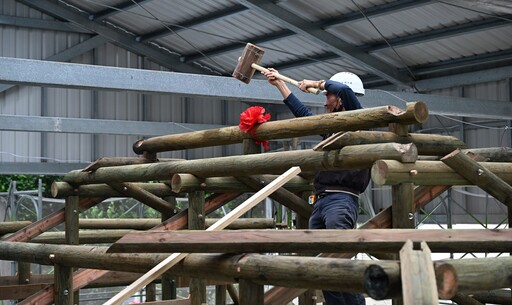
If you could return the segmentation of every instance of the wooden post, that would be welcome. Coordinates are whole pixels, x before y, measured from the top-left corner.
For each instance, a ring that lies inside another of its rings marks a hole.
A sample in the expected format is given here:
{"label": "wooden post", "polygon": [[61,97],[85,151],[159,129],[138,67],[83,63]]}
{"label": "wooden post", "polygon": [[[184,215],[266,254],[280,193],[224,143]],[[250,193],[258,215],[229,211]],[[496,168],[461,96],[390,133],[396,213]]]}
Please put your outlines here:
{"label": "wooden post", "polygon": [[263,285],[255,284],[249,280],[241,279],[239,281],[239,287],[240,305],[264,305],[264,292]]}
{"label": "wooden post", "polygon": [[[189,205],[188,210],[188,230],[205,230],[205,210],[204,206],[205,200],[205,193],[202,191],[196,191],[188,194],[188,201]],[[191,278],[189,284],[191,305],[200,305],[206,302],[206,284],[205,279]]]}
{"label": "wooden post", "polygon": [[215,288],[215,305],[226,305],[227,290],[226,285],[216,285]]}
{"label": "wooden post", "polygon": [[[27,285],[31,283],[31,264],[26,262],[18,261],[17,264],[17,268],[18,284],[23,285]],[[18,302],[22,300],[23,299],[19,299]]]}
{"label": "wooden post", "polygon": [[[272,192],[281,186],[292,177],[296,175],[300,172],[300,168],[296,167],[292,167],[281,176],[252,196],[247,200],[229,213],[207,230],[222,230],[235,219],[238,218],[253,207]],[[187,254],[179,253],[174,253],[151,270],[131,285],[127,287],[104,304],[122,304],[123,301],[141,287],[148,284],[155,278],[159,276],[187,256]]]}
{"label": "wooden post", "polygon": [[73,300],[72,275],[72,268],[70,267],[64,266],[60,264],[54,264],[54,296],[55,304],[64,305],[74,305]]}
{"label": "wooden post", "polygon": [[[79,245],[79,196],[70,196],[66,198],[65,215],[65,232],[66,244],[73,245]],[[66,267],[62,266],[60,269],[64,274],[66,280],[69,281],[66,288],[64,288],[68,290],[70,304],[79,304],[79,288],[75,292],[73,289],[73,281],[72,272],[76,270],[76,268],[72,268]],[[63,292],[56,291],[57,295]],[[65,269],[69,268],[69,270]],[[69,276],[67,273],[69,272]]]}
{"label": "wooden post", "polygon": [[405,305],[438,305],[438,298],[435,275],[433,265],[431,258],[431,253],[426,243],[421,243],[421,250],[417,251],[413,250],[413,245],[411,241],[407,241],[404,246],[400,251],[400,263],[403,301]]}

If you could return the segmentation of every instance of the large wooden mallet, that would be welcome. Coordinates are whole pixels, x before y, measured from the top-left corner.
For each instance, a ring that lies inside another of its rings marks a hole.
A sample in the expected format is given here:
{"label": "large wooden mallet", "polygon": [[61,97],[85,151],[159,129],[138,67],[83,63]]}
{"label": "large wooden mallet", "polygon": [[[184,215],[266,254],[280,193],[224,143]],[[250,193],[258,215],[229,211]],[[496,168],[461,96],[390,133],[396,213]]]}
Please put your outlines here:
{"label": "large wooden mallet", "polygon": [[[235,78],[247,84],[249,83],[253,76],[256,70],[267,73],[268,69],[263,67],[258,64],[260,61],[264,53],[264,50],[248,42],[232,75]],[[295,80],[277,73],[275,77],[283,81],[298,87],[298,81]],[[316,94],[320,94],[321,90],[314,88],[307,88],[308,92]]]}

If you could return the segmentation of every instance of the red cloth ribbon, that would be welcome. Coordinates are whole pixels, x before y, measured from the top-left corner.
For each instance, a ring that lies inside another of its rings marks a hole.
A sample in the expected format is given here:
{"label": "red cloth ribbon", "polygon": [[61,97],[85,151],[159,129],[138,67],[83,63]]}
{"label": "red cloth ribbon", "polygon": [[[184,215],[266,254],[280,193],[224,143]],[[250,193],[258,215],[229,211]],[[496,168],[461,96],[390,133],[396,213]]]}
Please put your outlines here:
{"label": "red cloth ribbon", "polygon": [[250,107],[240,114],[240,120],[239,127],[242,131],[246,133],[250,132],[256,144],[262,144],[265,150],[269,150],[269,141],[265,140],[261,141],[257,139],[254,134],[255,130],[258,125],[267,121],[270,119],[270,114],[264,114],[265,108],[257,106]]}

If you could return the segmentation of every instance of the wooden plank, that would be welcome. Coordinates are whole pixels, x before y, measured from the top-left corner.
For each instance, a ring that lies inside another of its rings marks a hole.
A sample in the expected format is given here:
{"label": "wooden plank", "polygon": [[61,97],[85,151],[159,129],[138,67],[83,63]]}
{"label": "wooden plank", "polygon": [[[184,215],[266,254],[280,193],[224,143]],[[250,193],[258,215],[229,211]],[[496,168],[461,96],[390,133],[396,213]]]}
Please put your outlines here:
{"label": "wooden plank", "polygon": [[406,241],[410,240],[418,245],[423,241],[427,242],[431,250],[437,252],[505,252],[512,248],[512,229],[451,229],[447,230],[429,229],[364,229],[344,230],[343,234],[339,234],[339,230],[330,229],[318,230],[268,230],[180,231],[172,231],[156,230],[144,232],[134,231],[126,235],[109,248],[109,252],[118,253],[150,252],[155,253],[185,252],[190,253],[224,253],[228,251],[232,253],[260,253],[265,252],[310,253],[312,249],[321,249],[326,252],[360,252],[381,253],[398,252]]}
{"label": "wooden plank", "polygon": [[[252,196],[247,200],[234,209],[220,220],[207,229],[211,231],[224,229],[229,223],[238,218],[253,207],[276,189],[282,186],[286,181],[300,173],[300,167],[292,167],[282,175]],[[119,293],[104,304],[108,305],[113,304],[120,304],[131,295],[164,273],[171,267],[180,261],[188,255],[187,253],[174,253],[156,266],[132,284],[124,289]]]}
{"label": "wooden plank", "polygon": [[400,268],[402,287],[403,304],[408,305],[438,305],[438,299],[436,281],[431,258],[431,254],[426,243],[421,243],[422,250],[413,250],[413,243],[409,239],[400,251]]}

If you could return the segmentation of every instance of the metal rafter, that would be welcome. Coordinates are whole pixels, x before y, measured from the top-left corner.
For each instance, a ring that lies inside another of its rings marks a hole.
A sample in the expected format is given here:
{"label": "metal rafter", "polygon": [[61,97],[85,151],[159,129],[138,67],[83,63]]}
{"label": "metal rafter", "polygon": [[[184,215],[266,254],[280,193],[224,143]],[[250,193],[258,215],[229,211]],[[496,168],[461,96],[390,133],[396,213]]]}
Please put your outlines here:
{"label": "metal rafter", "polygon": [[[489,19],[479,20],[444,28],[436,29],[430,31],[418,33],[396,38],[388,39],[389,44],[395,47],[410,45],[435,40],[442,39],[455,36],[484,31],[498,27],[511,25],[509,20],[491,18]],[[380,43],[364,46],[360,46],[362,49],[368,52],[373,52],[390,47],[385,42],[378,42]],[[508,15],[504,18],[512,19],[512,15]]]}
{"label": "metal rafter", "polygon": [[[98,47],[107,42],[107,40],[99,35],[96,35],[86,40],[63,51],[47,58],[44,60],[52,61],[56,61],[63,62],[68,61],[84,53],[94,49]],[[0,93],[9,89],[16,85],[0,85]]]}
{"label": "metal rafter", "polygon": [[238,0],[239,2],[248,7],[256,13],[277,21],[285,28],[289,28],[298,34],[303,36],[312,42],[320,45],[342,57],[346,58],[353,62],[357,65],[395,84],[410,87],[413,82],[409,74],[400,71],[396,68],[362,51],[353,45],[322,29],[321,27],[314,25],[295,14],[271,2],[262,0]]}
{"label": "metal rafter", "polygon": [[44,30],[50,30],[54,31],[65,32],[82,33],[91,34],[92,32],[86,29],[77,26],[69,22],[31,18],[5,15],[0,15],[0,25],[14,26],[19,27],[30,28]]}
{"label": "metal rafter", "polygon": [[122,33],[118,31],[105,26],[97,22],[89,20],[86,16],[76,13],[51,1],[45,0],[34,1],[26,0],[16,0],[16,1],[54,17],[78,24],[87,29],[100,35],[131,52],[145,56],[149,59],[162,66],[175,71],[193,73],[198,73],[203,74],[212,72],[189,64],[182,63],[179,56],[174,54],[166,53],[142,43],[136,42],[134,37],[130,35]]}
{"label": "metal rafter", "polygon": [[137,41],[141,41],[143,42],[153,40],[173,34],[195,26],[205,25],[205,24],[225,18],[248,10],[248,8],[242,5],[235,5],[230,7],[217,11],[211,13],[203,16],[186,21],[177,25],[173,25],[167,26],[170,28],[163,28],[147,34],[141,35],[137,37]]}
{"label": "metal rafter", "polygon": [[[186,62],[190,62],[201,59],[218,55],[243,48],[245,47],[245,43],[236,42],[236,43],[225,44],[219,47],[213,48],[209,50],[206,50],[200,53],[195,53],[183,56],[182,61]],[[274,32],[270,34],[266,34],[254,37],[248,39],[252,44],[257,44],[289,37],[297,34],[296,33],[287,29]]]}
{"label": "metal rafter", "polygon": [[90,20],[101,21],[105,19],[113,16],[124,11],[137,6],[137,4],[141,5],[148,2],[154,0],[139,0],[135,3],[134,1],[129,0],[121,3],[117,5],[112,8],[108,8],[99,12],[88,15]]}
{"label": "metal rafter", "polygon": [[[0,82],[28,85],[75,88],[94,90],[126,90],[149,93],[160,93],[200,97],[206,97],[238,101],[250,101],[259,103],[282,104],[282,96],[275,90],[269,90],[269,83],[265,80],[252,80],[250,84],[245,84],[231,77],[226,77],[124,68],[108,67],[91,65],[64,63],[36,60],[0,57]],[[362,102],[365,107],[372,107],[385,106],[391,104],[403,108],[404,104],[403,100],[408,101],[420,100],[427,103],[431,114],[438,114],[469,117],[476,117],[496,119],[509,119],[512,115],[512,109],[509,102],[452,97],[448,96],[429,95],[398,92],[387,93],[379,90],[367,90],[367,94],[362,98]],[[322,107],[325,97],[319,95],[305,94],[293,86],[291,90],[301,98],[307,106]],[[70,78],[69,75],[80,75],[80,78]]]}
{"label": "metal rafter", "polygon": [[[433,2],[430,0],[400,0],[390,3],[375,6],[365,9],[366,16],[371,17],[375,17],[421,6],[431,3]],[[319,28],[326,29],[332,27],[338,26],[352,22],[361,20],[366,18],[359,12],[353,12],[343,15],[334,17],[330,19],[320,21],[313,24]],[[196,53],[183,56],[185,62],[199,59],[207,56],[209,57],[217,55],[221,53],[228,52],[241,47],[241,44],[237,43],[201,52],[204,54]],[[293,31],[287,30],[282,30],[277,32],[258,37],[254,37],[249,39],[253,44],[262,43],[295,35],[297,34]]]}

